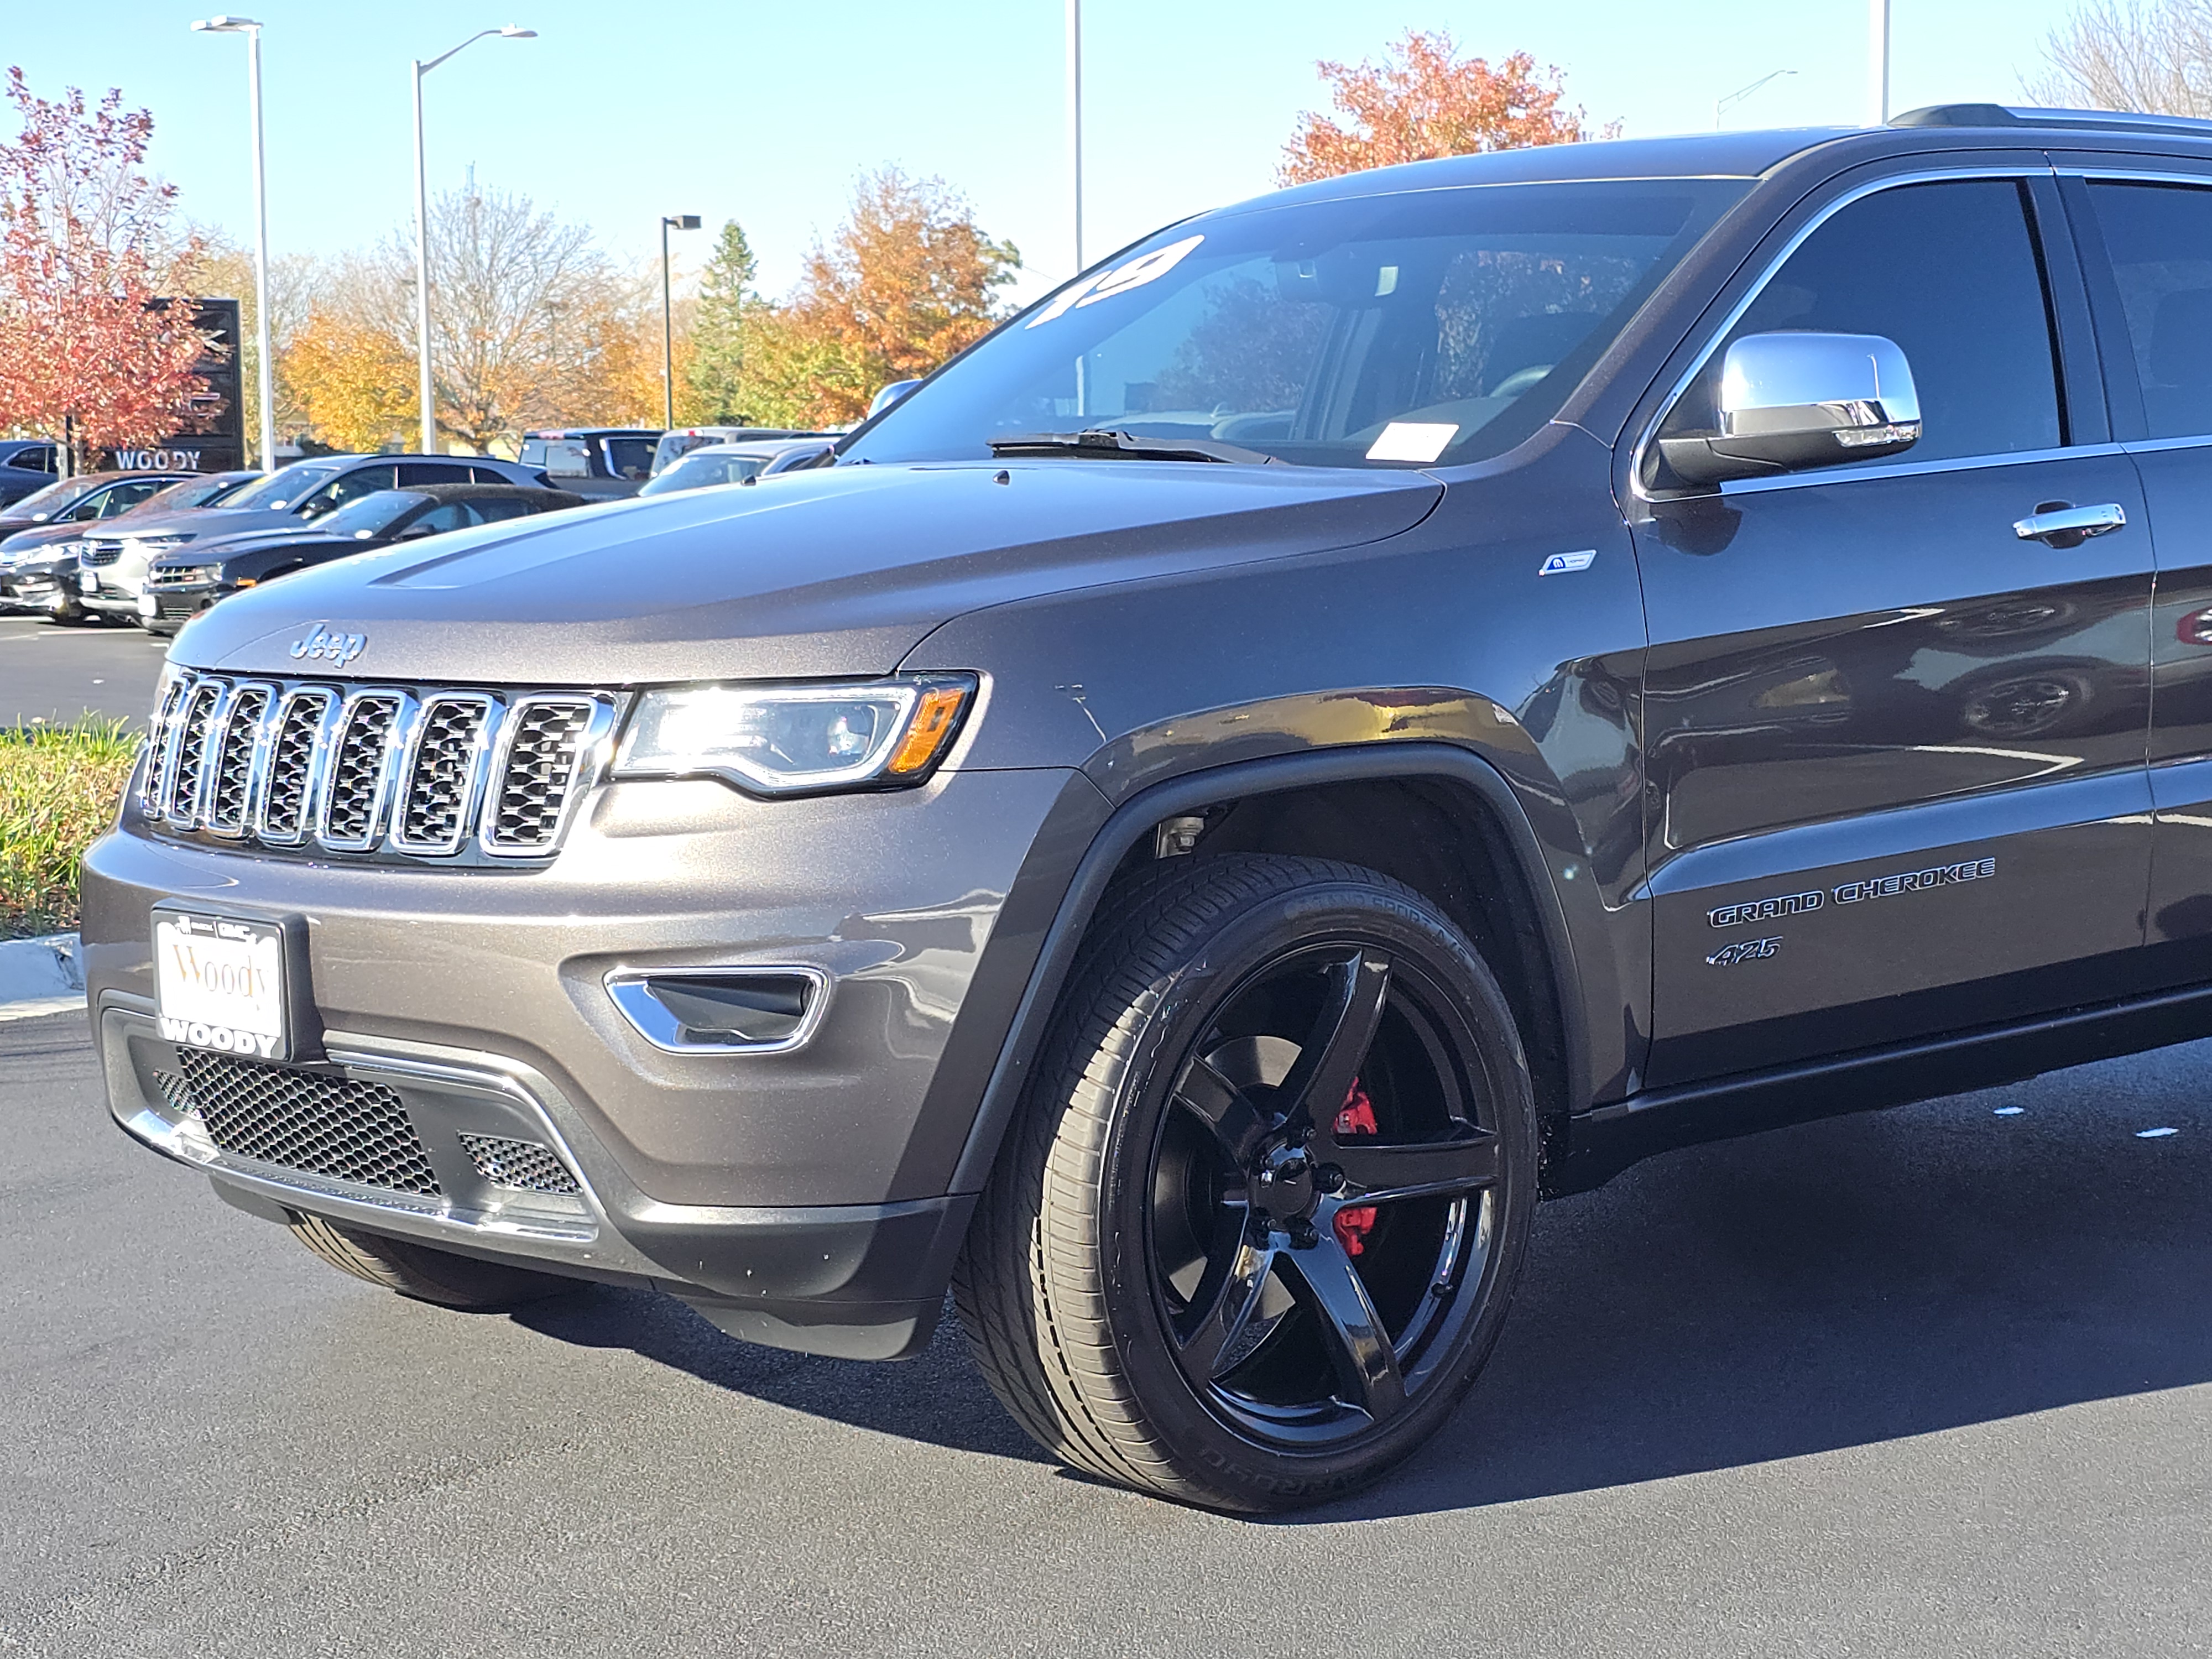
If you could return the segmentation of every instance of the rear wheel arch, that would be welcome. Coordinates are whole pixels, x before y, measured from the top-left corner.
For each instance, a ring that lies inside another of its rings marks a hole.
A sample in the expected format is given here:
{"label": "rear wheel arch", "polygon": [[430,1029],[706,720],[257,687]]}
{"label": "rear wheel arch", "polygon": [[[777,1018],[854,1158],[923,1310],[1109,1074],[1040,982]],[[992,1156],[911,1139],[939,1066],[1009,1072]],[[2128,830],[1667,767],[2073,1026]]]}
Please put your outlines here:
{"label": "rear wheel arch", "polygon": [[[1403,882],[1441,908],[1510,981],[1505,987],[1534,1073],[1547,1164],[1564,1149],[1567,1117],[1589,1098],[1587,1022],[1567,919],[1535,828],[1510,782],[1488,760],[1471,750],[1448,744],[1396,743],[1311,751],[1206,769],[1152,787],[1114,811],[1076,867],[998,1054],[953,1174],[952,1192],[978,1191],[989,1177],[1046,1030],[1065,991],[1079,946],[1100,921],[1115,884],[1152,862],[1160,827],[1172,820],[1202,817],[1206,828],[1192,857],[1235,850],[1343,860]],[[1389,834],[1359,837],[1358,820],[1387,812],[1395,816]]]}

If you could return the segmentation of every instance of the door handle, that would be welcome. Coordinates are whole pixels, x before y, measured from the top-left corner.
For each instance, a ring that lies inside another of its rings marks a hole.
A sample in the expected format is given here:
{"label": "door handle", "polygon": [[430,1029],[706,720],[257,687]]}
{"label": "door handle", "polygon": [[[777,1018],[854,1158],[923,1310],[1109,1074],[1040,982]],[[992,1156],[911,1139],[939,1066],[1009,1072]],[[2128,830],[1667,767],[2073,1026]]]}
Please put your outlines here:
{"label": "door handle", "polygon": [[2127,521],[2124,507],[2117,502],[2077,507],[2063,502],[2041,502],[2031,514],[2015,522],[2014,527],[2018,538],[2042,540],[2055,547],[2078,546],[2082,540],[2124,527]]}

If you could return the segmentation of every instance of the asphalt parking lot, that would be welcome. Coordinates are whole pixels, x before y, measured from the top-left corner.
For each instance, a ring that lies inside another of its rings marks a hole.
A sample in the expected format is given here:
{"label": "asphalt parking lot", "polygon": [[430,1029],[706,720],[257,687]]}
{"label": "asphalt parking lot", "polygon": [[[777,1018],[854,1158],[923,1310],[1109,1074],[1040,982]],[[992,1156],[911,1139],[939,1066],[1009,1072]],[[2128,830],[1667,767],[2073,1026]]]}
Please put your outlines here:
{"label": "asphalt parking lot", "polygon": [[80,1018],[0,1024],[0,1214],[9,1322],[0,1358],[0,1650],[75,1656],[253,1654],[1136,1654],[2109,1655],[2203,1653],[2212,1633],[2212,1131],[2203,1043],[1993,1091],[1674,1154],[1541,1213],[1528,1283],[1492,1366],[1448,1431],[1396,1479],[1349,1504],[1271,1524],[1222,1520],[1085,1483],[1044,1462],[997,1409],[949,1329],[921,1361],[878,1368],[747,1348],[648,1293],[594,1287],[519,1317],[459,1316],[338,1277],[270,1226],[222,1205],[200,1178],[134,1148],[106,1121]]}
{"label": "asphalt parking lot", "polygon": [[0,614],[0,728],[40,720],[75,720],[90,714],[143,724],[149,714],[167,641],[125,626],[64,627],[33,617]]}

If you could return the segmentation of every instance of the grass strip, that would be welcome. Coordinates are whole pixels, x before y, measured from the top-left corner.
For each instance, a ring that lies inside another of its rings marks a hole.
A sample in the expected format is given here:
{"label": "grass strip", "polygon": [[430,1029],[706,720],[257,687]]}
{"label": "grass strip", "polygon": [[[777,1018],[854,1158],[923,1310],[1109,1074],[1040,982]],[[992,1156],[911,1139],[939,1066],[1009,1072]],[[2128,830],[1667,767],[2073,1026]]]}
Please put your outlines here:
{"label": "grass strip", "polygon": [[0,939],[68,931],[78,926],[78,866],[83,853],[112,823],[140,742],[124,720],[89,720],[67,725],[38,724],[0,730]]}

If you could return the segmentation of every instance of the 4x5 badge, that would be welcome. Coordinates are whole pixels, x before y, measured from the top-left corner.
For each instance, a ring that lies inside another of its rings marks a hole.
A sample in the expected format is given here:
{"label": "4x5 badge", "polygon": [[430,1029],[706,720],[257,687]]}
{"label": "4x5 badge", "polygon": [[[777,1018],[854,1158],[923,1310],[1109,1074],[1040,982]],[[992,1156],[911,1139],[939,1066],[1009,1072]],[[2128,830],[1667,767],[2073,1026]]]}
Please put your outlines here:
{"label": "4x5 badge", "polygon": [[1584,571],[1593,564],[1597,555],[1595,549],[1556,553],[1548,556],[1540,567],[1539,575],[1545,576]]}

